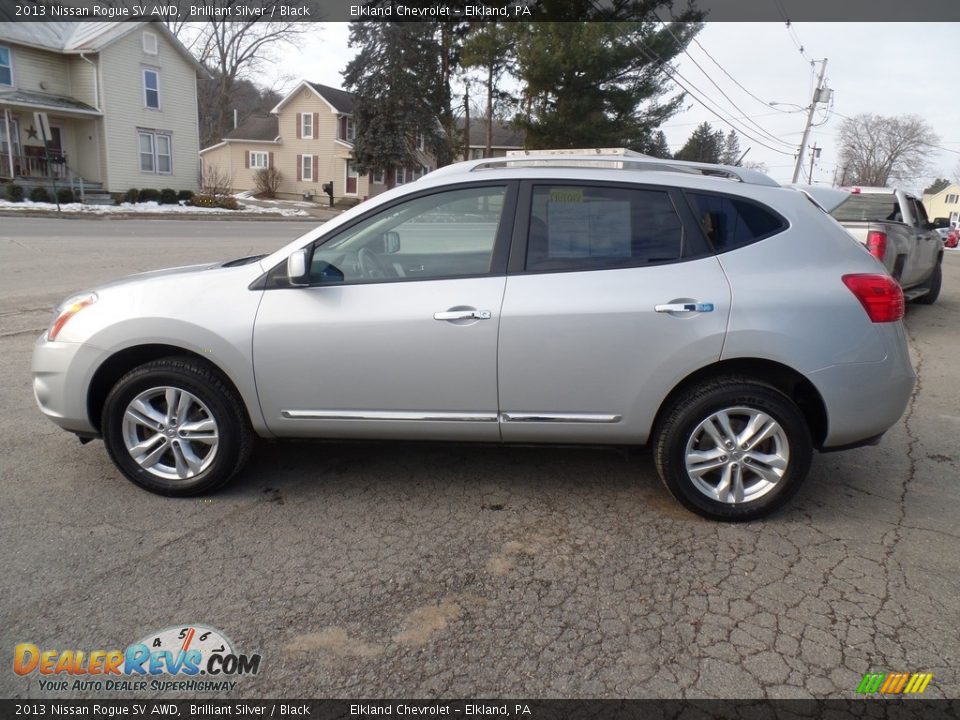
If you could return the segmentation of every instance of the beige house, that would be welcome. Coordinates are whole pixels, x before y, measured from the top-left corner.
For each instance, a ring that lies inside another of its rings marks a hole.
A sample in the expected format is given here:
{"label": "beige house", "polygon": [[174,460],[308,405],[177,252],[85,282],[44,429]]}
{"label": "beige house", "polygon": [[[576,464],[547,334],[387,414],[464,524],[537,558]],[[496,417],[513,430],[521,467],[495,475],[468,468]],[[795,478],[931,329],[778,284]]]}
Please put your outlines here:
{"label": "beige house", "polygon": [[[87,187],[117,193],[133,188],[197,189],[199,176],[199,145],[196,79],[206,71],[161,22],[51,22],[43,23],[0,23],[0,179],[36,184],[55,179],[63,183],[84,181]],[[36,121],[35,112],[46,113],[51,132],[44,149],[41,129]]]}
{"label": "beige house", "polygon": [[[269,117],[251,117],[226,134],[221,142],[199,151],[206,184],[214,179],[221,180],[236,192],[255,190],[254,174],[259,170],[272,167],[280,171],[281,179],[278,195],[284,198],[310,198],[326,202],[323,186],[331,182],[335,200],[359,201],[383,191],[387,186],[383,174],[360,175],[353,166],[353,144],[356,132],[353,117],[354,102],[352,93],[303,80],[272,109]],[[420,178],[435,165],[430,156],[423,151],[420,168],[397,171],[397,185]]]}
{"label": "beige house", "polygon": [[960,184],[953,183],[936,194],[924,194],[923,199],[923,204],[930,219],[947,218],[952,226],[960,223]]}

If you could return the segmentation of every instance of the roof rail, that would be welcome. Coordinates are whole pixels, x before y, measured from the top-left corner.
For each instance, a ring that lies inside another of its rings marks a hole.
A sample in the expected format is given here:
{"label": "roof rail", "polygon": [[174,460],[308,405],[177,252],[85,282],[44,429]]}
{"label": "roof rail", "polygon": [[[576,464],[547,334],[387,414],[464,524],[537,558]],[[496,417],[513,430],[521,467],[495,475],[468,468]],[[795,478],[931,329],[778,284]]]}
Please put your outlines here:
{"label": "roof rail", "polygon": [[606,154],[586,154],[566,155],[531,152],[527,154],[466,161],[443,167],[433,172],[432,176],[473,172],[480,170],[527,167],[606,167],[643,171],[678,172],[726,178],[749,184],[779,187],[779,183],[759,171],[741,167],[640,156],[630,156]]}

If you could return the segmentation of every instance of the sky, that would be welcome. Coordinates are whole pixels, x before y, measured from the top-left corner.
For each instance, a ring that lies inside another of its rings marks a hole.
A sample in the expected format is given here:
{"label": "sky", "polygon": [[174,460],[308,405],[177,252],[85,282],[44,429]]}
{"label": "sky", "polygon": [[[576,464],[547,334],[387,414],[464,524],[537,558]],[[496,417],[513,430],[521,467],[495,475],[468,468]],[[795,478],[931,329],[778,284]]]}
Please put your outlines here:
{"label": "sky", "polygon": [[[837,163],[836,138],[843,116],[871,113],[886,115],[918,114],[932,126],[945,150],[931,154],[929,175],[903,183],[918,192],[936,175],[956,179],[960,172],[960,98],[953,89],[952,64],[946,61],[958,51],[959,23],[795,23],[788,29],[785,23],[729,23],[707,23],[696,39],[702,47],[693,42],[675,64],[679,76],[719,115],[732,120],[740,135],[741,151],[751,148],[745,159],[765,164],[776,181],[789,182],[807,114],[798,108],[809,106],[815,79],[809,61],[827,59],[826,83],[834,92],[832,113],[819,106],[809,141],[823,148],[813,171],[813,182],[831,183]],[[341,88],[341,72],[355,52],[348,47],[348,23],[316,23],[307,36],[298,40],[297,46],[278,49],[278,62],[268,68],[263,79],[286,88],[302,78]],[[705,120],[726,133],[730,126],[688,94],[683,110],[663,124],[672,151],[680,148],[697,125]],[[802,179],[806,181],[810,155],[805,157]],[[757,125],[737,119],[748,115]],[[767,132],[788,145],[771,140]]]}

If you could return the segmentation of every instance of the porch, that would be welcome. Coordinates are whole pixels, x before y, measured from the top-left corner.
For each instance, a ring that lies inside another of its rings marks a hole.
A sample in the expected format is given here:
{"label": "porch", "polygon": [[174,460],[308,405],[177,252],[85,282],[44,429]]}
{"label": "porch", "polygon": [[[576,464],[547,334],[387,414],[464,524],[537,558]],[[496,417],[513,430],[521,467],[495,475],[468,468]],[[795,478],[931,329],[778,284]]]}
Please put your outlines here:
{"label": "porch", "polygon": [[0,152],[0,180],[16,180],[25,178],[34,179],[66,179],[68,172],[68,157],[62,150],[50,150],[45,154],[43,148],[26,147],[27,154],[13,154],[6,152]]}

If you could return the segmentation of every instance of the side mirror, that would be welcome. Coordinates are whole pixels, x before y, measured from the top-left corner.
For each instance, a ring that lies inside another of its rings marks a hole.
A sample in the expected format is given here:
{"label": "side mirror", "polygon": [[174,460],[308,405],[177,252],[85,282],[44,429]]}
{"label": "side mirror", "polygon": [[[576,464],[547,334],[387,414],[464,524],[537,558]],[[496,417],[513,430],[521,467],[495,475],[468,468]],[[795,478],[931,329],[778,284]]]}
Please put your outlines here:
{"label": "side mirror", "polygon": [[383,254],[391,254],[399,252],[400,248],[400,237],[398,232],[394,231],[387,231],[382,234],[383,242]]}
{"label": "side mirror", "polygon": [[308,248],[304,248],[296,251],[289,256],[287,262],[287,274],[291,285],[297,287],[309,286],[308,258],[309,252]]}

